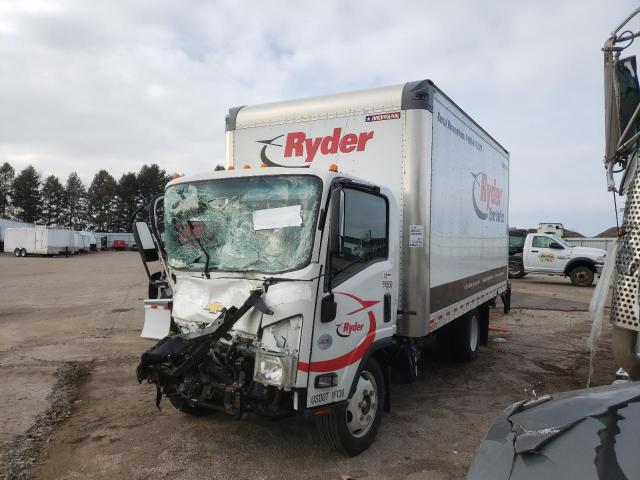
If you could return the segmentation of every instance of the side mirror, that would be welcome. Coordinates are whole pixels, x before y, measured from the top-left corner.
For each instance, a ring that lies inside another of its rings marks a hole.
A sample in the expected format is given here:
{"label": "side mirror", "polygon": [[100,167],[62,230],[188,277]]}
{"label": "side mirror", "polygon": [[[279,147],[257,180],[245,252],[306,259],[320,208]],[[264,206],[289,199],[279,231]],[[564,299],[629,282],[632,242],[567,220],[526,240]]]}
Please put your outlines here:
{"label": "side mirror", "polygon": [[331,253],[341,254],[343,249],[343,206],[344,192],[341,188],[337,188],[332,191],[330,202],[329,215],[330,215],[329,234],[329,249]]}
{"label": "side mirror", "polygon": [[143,260],[144,262],[158,261],[159,256],[149,228],[146,222],[140,221],[133,224],[133,232],[135,240]]}
{"label": "side mirror", "polygon": [[321,304],[321,323],[327,323],[332,321],[335,319],[337,311],[337,304],[332,293],[322,299]]}
{"label": "side mirror", "polygon": [[553,242],[550,244],[550,248],[553,249],[564,249],[564,247],[558,243],[557,242]]}

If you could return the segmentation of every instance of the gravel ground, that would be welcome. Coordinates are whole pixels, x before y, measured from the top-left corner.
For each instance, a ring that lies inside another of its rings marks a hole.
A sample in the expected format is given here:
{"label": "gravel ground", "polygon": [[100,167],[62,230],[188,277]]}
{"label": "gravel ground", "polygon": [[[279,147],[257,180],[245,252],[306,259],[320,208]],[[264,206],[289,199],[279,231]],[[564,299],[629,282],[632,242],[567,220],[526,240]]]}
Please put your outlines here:
{"label": "gravel ground", "polygon": [[[414,384],[392,386],[391,413],[385,415],[376,443],[359,457],[346,459],[322,444],[312,423],[298,416],[275,422],[251,416],[239,421],[218,413],[205,418],[192,418],[178,413],[165,401],[160,412],[154,406],[155,390],[149,385],[138,385],[134,372],[140,353],[153,343],[138,337],[142,322],[145,277],[136,252],[104,252],[72,258],[17,258],[0,255],[0,290],[9,301],[0,302],[0,365],[3,371],[0,447],[0,478],[96,478],[115,479],[250,478],[370,479],[397,478],[438,480],[464,478],[479,443],[496,414],[511,403],[529,395],[534,386],[538,394],[584,387],[587,378],[589,353],[585,342],[591,327],[586,309],[593,289],[576,289],[565,279],[532,275],[514,283],[514,301],[528,308],[514,308],[508,316],[492,310],[492,323],[507,327],[509,333],[494,333],[475,361],[467,365],[453,363],[430,347],[426,349],[420,363],[420,376]],[[611,383],[615,370],[609,350],[609,333],[606,329],[596,351],[595,385]]]}

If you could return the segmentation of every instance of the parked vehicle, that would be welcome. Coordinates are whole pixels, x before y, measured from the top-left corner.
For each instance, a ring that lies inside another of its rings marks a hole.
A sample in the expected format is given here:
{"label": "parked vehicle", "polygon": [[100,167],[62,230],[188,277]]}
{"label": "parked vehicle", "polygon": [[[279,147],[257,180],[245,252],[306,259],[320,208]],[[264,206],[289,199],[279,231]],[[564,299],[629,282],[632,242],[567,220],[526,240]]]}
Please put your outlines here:
{"label": "parked vehicle", "polygon": [[114,240],[112,244],[112,250],[116,250],[121,251],[127,250],[128,248],[127,242],[124,240]]}
{"label": "parked vehicle", "polygon": [[497,417],[480,446],[466,478],[472,480],[578,479],[585,480],[616,479],[638,478],[637,453],[640,446],[640,438],[637,434],[637,426],[640,421],[640,410],[636,407],[640,401],[640,383],[636,382],[618,384],[539,396],[534,395],[510,406]]}
{"label": "parked vehicle", "polygon": [[26,228],[7,228],[5,231],[5,251],[12,252],[17,257],[24,257],[28,255],[43,255],[72,254],[74,250],[74,234],[73,230],[45,227],[47,226],[35,226]]}
{"label": "parked vehicle", "polygon": [[189,415],[201,415],[218,408],[238,418],[246,411],[275,418],[297,412],[315,417],[322,436],[341,452],[354,456],[370,446],[378,432],[383,412],[389,410],[391,380],[410,382],[416,377],[420,341],[432,333],[459,361],[471,361],[488,337],[489,307],[501,295],[507,310],[510,298],[507,280],[508,152],[429,80],[360,92],[230,110],[227,120],[227,170],[171,180],[164,193],[164,245],[158,227],[158,201],[152,203],[150,225],[138,221],[133,231],[145,262],[160,259],[167,268],[163,277],[150,275],[150,291],[160,298],[145,301],[145,336],[165,337],[141,357],[137,379],[157,384],[157,400],[166,395],[173,406]]}
{"label": "parked vehicle", "polygon": [[33,224],[15,220],[11,220],[4,218],[0,218],[0,252],[4,252],[4,237],[6,229],[11,228],[29,228],[33,227]]}
{"label": "parked vehicle", "polygon": [[565,240],[555,235],[535,233],[536,234],[527,234],[522,253],[510,257],[509,264],[509,273],[512,278],[521,278],[530,273],[540,273],[552,275],[560,275],[569,277],[574,285],[584,287],[591,286],[596,275],[600,274],[606,258],[606,251],[602,249],[572,246]]}

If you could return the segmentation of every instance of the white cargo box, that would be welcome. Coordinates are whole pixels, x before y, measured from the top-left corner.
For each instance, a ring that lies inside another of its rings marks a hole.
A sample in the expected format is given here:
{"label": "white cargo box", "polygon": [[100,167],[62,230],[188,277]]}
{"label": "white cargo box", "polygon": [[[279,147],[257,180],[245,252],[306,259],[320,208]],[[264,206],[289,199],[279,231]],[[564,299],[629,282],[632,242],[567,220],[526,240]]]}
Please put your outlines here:
{"label": "white cargo box", "polygon": [[509,153],[429,80],[396,86],[308,99],[230,109],[227,119],[227,165],[236,167],[310,167],[328,169],[331,164],[337,164],[339,171],[391,189],[402,208],[400,214],[400,281],[398,333],[410,336],[423,336],[504,291],[507,286]]}

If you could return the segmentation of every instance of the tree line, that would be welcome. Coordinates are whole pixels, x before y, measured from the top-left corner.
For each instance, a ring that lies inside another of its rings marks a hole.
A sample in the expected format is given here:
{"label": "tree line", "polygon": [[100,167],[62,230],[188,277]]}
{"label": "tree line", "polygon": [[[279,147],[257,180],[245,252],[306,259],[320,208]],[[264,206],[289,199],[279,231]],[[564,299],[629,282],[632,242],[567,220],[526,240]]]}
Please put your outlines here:
{"label": "tree line", "polygon": [[143,165],[137,173],[132,172],[124,173],[118,181],[107,171],[102,169],[96,173],[87,189],[76,172],[69,174],[64,184],[55,174],[43,178],[31,164],[16,175],[15,169],[6,161],[0,168],[0,218],[16,219],[28,222],[51,226],[69,227],[77,230],[114,231],[130,231],[130,218],[140,206],[148,204],[153,197],[164,190],[165,185],[170,179],[166,172],[155,164]]}

